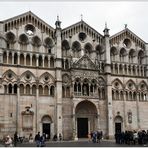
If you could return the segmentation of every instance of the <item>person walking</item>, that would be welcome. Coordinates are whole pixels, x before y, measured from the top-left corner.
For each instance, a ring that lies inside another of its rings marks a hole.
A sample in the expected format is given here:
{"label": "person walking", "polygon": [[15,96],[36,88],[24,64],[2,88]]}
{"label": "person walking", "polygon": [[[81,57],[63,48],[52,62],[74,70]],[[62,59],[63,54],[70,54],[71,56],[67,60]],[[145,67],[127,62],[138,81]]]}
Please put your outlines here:
{"label": "person walking", "polygon": [[6,135],[5,143],[5,147],[12,147],[13,146],[11,137],[8,135],[7,137]]}
{"label": "person walking", "polygon": [[39,134],[36,134],[35,138],[36,146],[39,147],[40,145],[40,141],[41,137],[40,136],[40,132],[37,133]]}
{"label": "person walking", "polygon": [[14,137],[14,147],[16,147],[17,146],[18,138],[17,132],[15,132]]}

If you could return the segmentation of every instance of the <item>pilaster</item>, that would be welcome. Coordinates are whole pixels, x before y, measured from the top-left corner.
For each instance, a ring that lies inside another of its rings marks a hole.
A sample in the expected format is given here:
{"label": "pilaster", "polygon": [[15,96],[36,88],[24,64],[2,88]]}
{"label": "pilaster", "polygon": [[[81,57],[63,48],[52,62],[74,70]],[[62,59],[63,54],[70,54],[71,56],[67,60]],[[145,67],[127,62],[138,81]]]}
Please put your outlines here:
{"label": "pilaster", "polygon": [[56,93],[57,91],[56,96],[56,106],[55,104],[56,108],[56,134],[60,135],[59,134],[60,132],[63,136],[63,130],[62,132],[63,127],[62,124],[63,120],[62,111],[62,72],[61,74],[62,63],[61,59],[62,57],[61,42],[61,22],[59,21],[59,17],[57,17],[57,20],[55,24],[56,26],[56,61],[55,59],[56,63]]}
{"label": "pilaster", "polygon": [[146,75],[148,78],[148,44],[145,44],[146,54]]}

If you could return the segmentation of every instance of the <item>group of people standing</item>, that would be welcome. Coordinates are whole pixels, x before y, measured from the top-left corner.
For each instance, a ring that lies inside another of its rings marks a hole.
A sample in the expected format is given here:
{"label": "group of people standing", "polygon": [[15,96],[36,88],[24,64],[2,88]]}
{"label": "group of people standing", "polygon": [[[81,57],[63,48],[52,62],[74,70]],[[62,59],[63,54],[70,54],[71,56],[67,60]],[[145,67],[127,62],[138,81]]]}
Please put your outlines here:
{"label": "group of people standing", "polygon": [[100,143],[100,142],[103,137],[103,132],[101,131],[94,131],[88,134],[89,141],[92,141],[94,143]]}
{"label": "group of people standing", "polygon": [[39,131],[37,135],[36,133],[35,139],[36,145],[37,147],[41,147],[45,146],[45,144],[46,134],[44,132],[43,135],[42,134],[41,136]]}
{"label": "group of people standing", "polygon": [[147,131],[143,130],[138,131],[138,132],[134,130],[132,131],[119,132],[115,133],[115,139],[117,144],[129,144],[127,145],[134,144],[134,145],[137,144],[142,145],[143,143],[143,145],[147,143],[148,143],[148,129]]}

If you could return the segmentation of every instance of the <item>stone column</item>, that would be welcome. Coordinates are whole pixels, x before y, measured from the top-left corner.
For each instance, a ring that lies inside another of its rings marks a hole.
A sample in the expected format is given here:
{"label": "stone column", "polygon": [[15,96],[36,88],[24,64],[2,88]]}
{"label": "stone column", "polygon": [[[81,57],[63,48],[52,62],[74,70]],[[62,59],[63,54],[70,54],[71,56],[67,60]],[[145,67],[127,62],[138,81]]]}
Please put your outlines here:
{"label": "stone column", "polygon": [[[1,48],[0,50],[0,64],[4,63],[3,62],[3,52]],[[0,78],[2,78],[2,66],[0,66]]]}
{"label": "stone column", "polygon": [[36,55],[36,65],[38,68],[39,64],[39,55]]}
{"label": "stone column", "polygon": [[42,59],[42,67],[44,67],[44,60],[45,56],[43,54]]}
{"label": "stone column", "polygon": [[139,107],[139,103],[140,93],[137,93],[136,101],[137,115],[137,126],[139,130],[141,128],[140,123],[140,118]]}
{"label": "stone column", "polygon": [[123,118],[124,126],[124,130],[128,130],[125,128],[127,128],[126,115],[126,91],[123,91],[123,100],[124,98],[123,103],[123,107],[124,119]]}
{"label": "stone column", "polygon": [[111,78],[111,66],[110,51],[109,35],[109,29],[107,28],[107,24],[105,24],[105,28],[103,32],[104,32],[104,36],[105,48],[105,67],[106,83],[106,89],[107,93],[106,91],[107,107],[106,105],[107,109],[107,121],[108,123],[107,122],[108,130],[108,136],[111,140],[114,136],[113,131],[113,119],[112,104],[112,93]]}
{"label": "stone column", "polygon": [[7,64],[9,64],[9,52],[8,51],[6,52],[7,58]]}
{"label": "stone column", "polygon": [[24,53],[24,66],[26,66],[26,55],[28,54]]}
{"label": "stone column", "polygon": [[57,124],[56,128],[56,132],[57,134],[61,133],[63,136],[63,123],[62,125],[63,121],[62,108],[62,75],[61,70],[62,66],[61,62],[62,62],[61,60],[62,56],[61,41],[61,22],[59,21],[59,17],[57,17],[57,20],[55,24],[56,26],[56,44],[57,42],[56,47],[56,66],[55,64],[56,68],[55,72],[56,74],[56,93],[57,91],[56,96],[56,126]]}
{"label": "stone column", "polygon": [[18,133],[19,135],[21,132],[21,128],[22,130],[21,125],[21,114],[20,110],[21,112],[20,107],[20,87],[19,83],[20,85],[20,80],[17,80],[17,92],[16,105],[16,130]]}
{"label": "stone column", "polygon": [[18,56],[18,65],[20,65],[20,52],[17,52]]}
{"label": "stone column", "polygon": [[12,66],[14,63],[14,52],[12,52]]}
{"label": "stone column", "polygon": [[30,66],[32,66],[32,53],[30,53]]}
{"label": "stone column", "polygon": [[39,98],[39,88],[38,81],[37,79],[37,83],[36,94],[36,98],[35,102],[36,106],[35,116],[36,124],[36,133],[39,132],[40,127],[39,122],[39,106],[38,102]]}

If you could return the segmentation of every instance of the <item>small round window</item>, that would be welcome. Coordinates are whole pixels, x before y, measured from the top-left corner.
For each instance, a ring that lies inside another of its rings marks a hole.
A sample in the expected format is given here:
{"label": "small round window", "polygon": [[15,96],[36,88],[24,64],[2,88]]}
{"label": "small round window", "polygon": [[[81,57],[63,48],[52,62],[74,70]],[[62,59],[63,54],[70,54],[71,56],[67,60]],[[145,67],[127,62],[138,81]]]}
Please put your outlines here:
{"label": "small round window", "polygon": [[85,33],[84,32],[80,32],[79,35],[79,39],[80,41],[84,41],[86,38],[87,37]]}
{"label": "small round window", "polygon": [[129,39],[125,39],[123,42],[124,47],[129,48],[131,47],[131,41]]}
{"label": "small round window", "polygon": [[25,27],[25,31],[27,35],[31,36],[34,35],[35,31],[35,27],[33,25],[29,24],[28,23]]}

